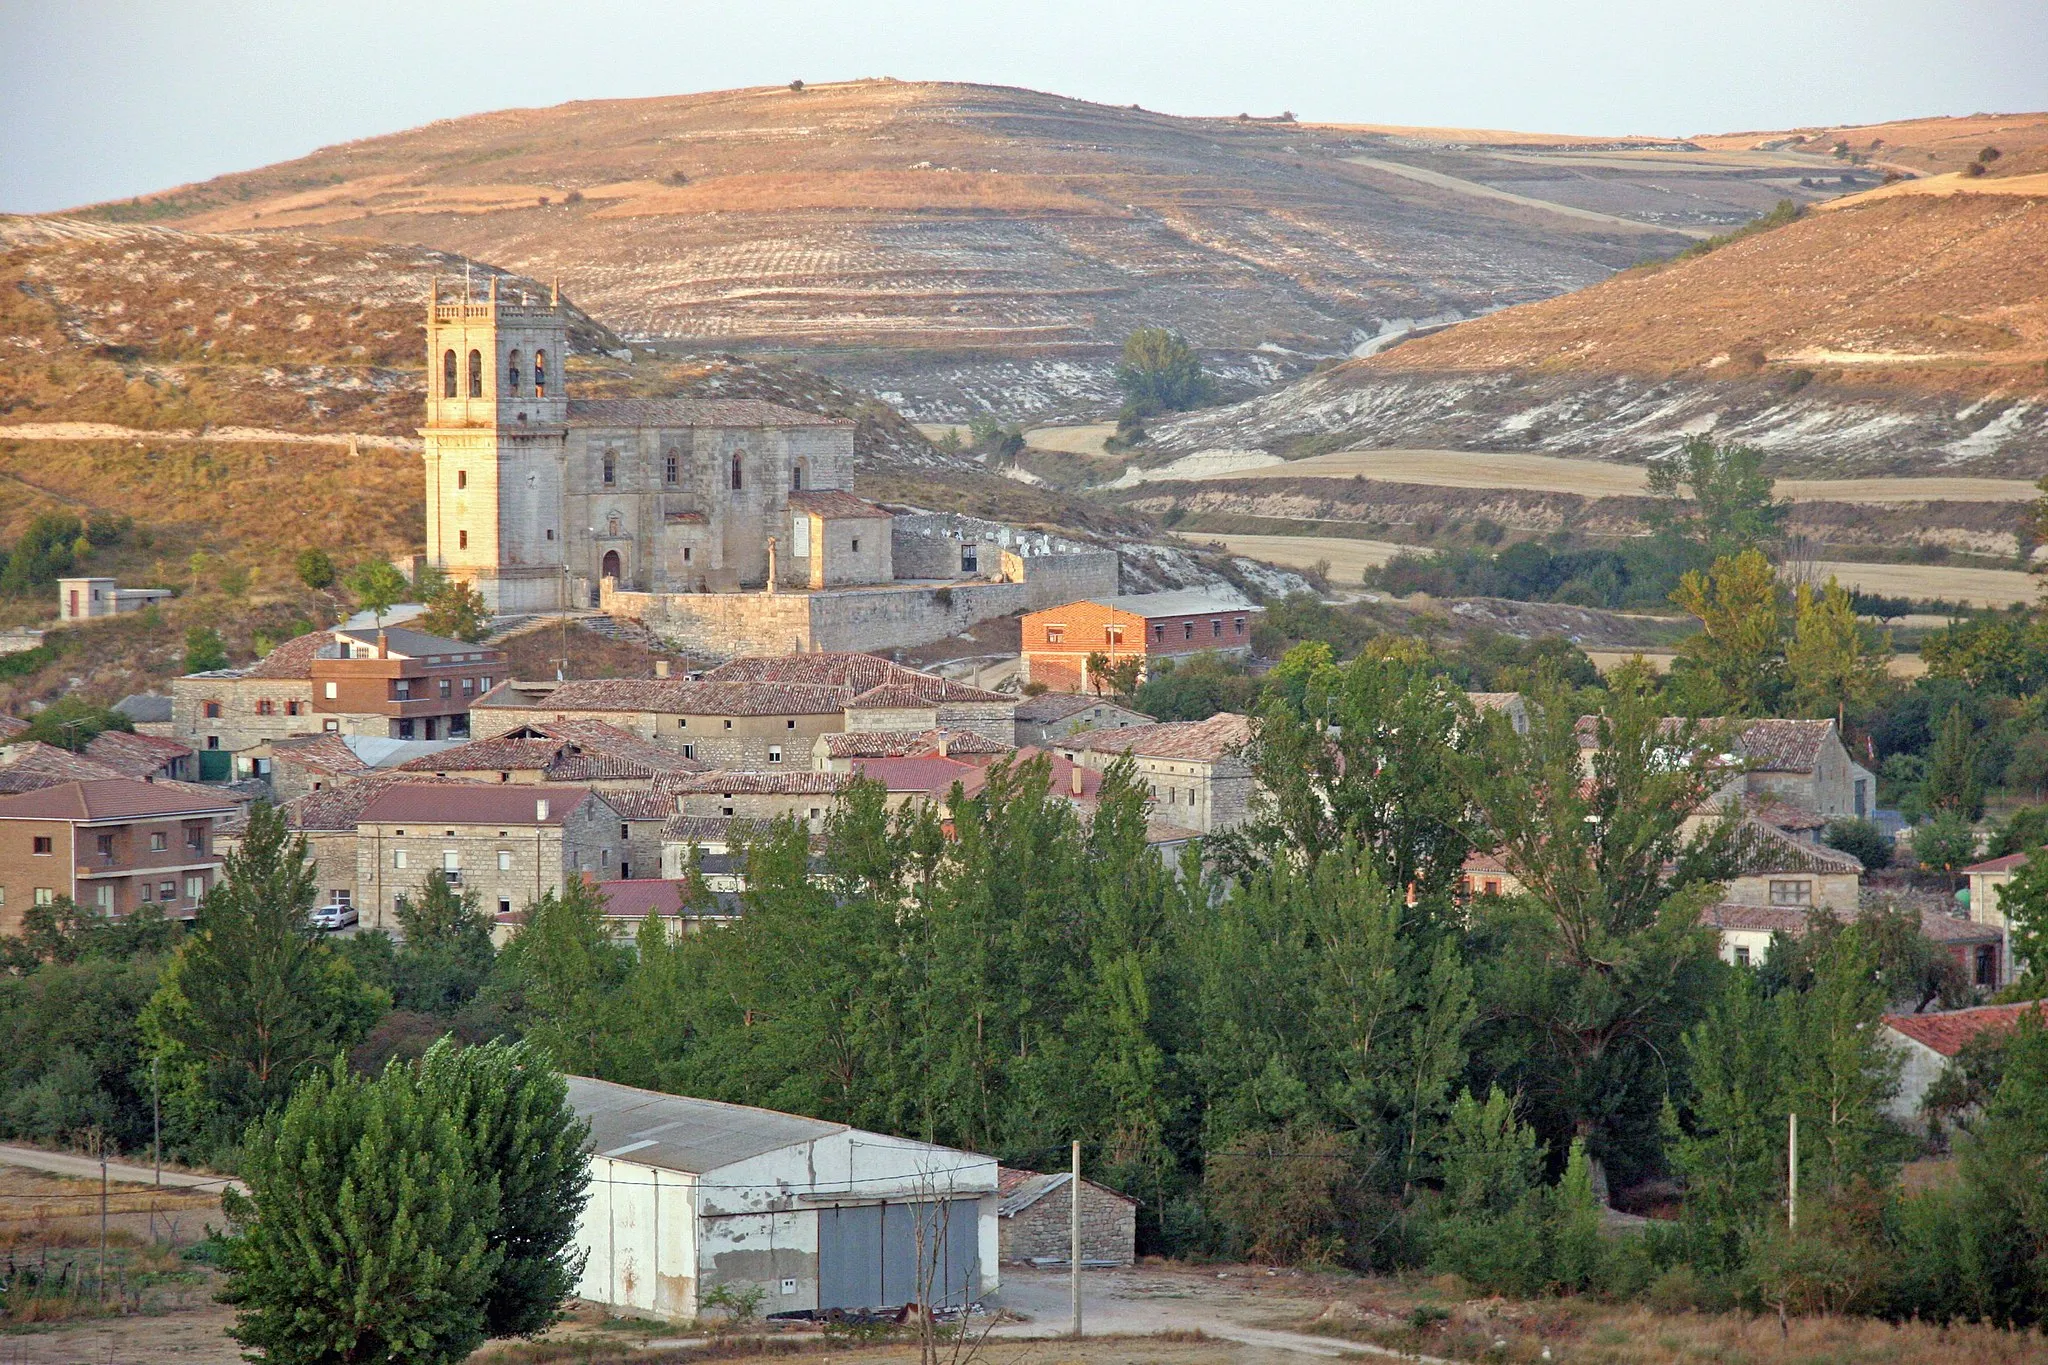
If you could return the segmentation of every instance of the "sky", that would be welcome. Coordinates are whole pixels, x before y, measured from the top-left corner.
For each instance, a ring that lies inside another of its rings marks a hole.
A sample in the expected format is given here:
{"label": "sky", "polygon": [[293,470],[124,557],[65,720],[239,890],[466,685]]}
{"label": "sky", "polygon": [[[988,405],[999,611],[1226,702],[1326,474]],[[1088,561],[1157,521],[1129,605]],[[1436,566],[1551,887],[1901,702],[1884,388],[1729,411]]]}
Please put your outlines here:
{"label": "sky", "polygon": [[293,158],[323,146],[498,108],[875,76],[999,83],[1180,114],[1295,113],[1304,119],[1607,134],[1672,135],[2048,108],[2048,0],[1146,0],[717,0],[490,0],[0,0],[0,211],[39,212],[147,192]]}

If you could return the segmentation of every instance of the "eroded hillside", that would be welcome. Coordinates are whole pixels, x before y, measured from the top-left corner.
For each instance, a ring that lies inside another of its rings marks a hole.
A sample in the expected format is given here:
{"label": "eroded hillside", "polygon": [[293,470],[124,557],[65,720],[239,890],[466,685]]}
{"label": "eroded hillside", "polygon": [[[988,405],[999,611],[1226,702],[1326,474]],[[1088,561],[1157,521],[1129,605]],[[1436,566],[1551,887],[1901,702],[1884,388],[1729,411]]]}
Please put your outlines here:
{"label": "eroded hillside", "polygon": [[213,230],[281,230],[422,242],[550,278],[624,336],[693,348],[785,351],[902,401],[918,416],[961,415],[986,405],[1009,415],[1099,405],[1108,394],[1109,351],[1136,325],[1168,324],[1207,347],[1221,376],[1243,392],[1342,352],[1398,319],[1474,313],[1575,288],[1687,240],[1655,224],[1569,215],[1469,195],[1349,159],[1381,135],[1268,121],[1179,118],[1000,87],[870,81],[499,111],[346,145],[95,212]]}

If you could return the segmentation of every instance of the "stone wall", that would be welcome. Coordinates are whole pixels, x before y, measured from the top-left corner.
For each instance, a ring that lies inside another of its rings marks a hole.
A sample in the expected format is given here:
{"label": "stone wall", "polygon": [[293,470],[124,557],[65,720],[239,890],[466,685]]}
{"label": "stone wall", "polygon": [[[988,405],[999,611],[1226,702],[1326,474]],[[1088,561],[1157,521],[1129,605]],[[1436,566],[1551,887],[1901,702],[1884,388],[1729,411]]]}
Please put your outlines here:
{"label": "stone wall", "polygon": [[1114,596],[1118,594],[1120,560],[1113,550],[1089,550],[1024,557],[1008,551],[1003,552],[1004,578],[1024,583],[1027,589],[1026,610],[1041,610],[1075,600]]}
{"label": "stone wall", "polygon": [[[497,828],[457,824],[452,838],[445,823],[434,827],[363,824],[355,836],[357,902],[364,927],[397,928],[393,914],[396,897],[422,895],[428,874],[443,868],[443,853],[451,849],[459,856],[464,891],[476,891],[484,913],[523,909],[547,891],[561,891],[564,876],[587,870],[602,880],[615,875],[620,848],[617,812],[594,797],[569,814],[560,825],[526,825],[512,828],[501,836]],[[404,851],[406,867],[397,867],[395,854]]]}
{"label": "stone wall", "polygon": [[[214,748],[235,753],[269,740],[320,732],[324,718],[312,714],[313,686],[308,678],[237,678],[203,674],[174,678],[170,684],[173,707],[171,736],[197,750]],[[219,702],[222,715],[210,719],[204,714],[207,702]],[[258,710],[265,702],[269,704],[269,715]],[[288,714],[295,704],[299,714]]]}
{"label": "stone wall", "polygon": [[[1042,1260],[1068,1261],[1071,1247],[1071,1181],[1013,1215],[999,1220],[1000,1261],[1007,1262]],[[1080,1201],[1082,1262],[1106,1262],[1127,1266],[1134,1262],[1136,1205],[1084,1179]]]}
{"label": "stone wall", "polygon": [[1014,583],[961,582],[936,586],[895,585],[813,592],[660,594],[607,590],[600,605],[609,615],[640,622],[667,643],[700,660],[819,651],[866,651],[915,647],[951,637],[984,621],[1026,609],[1028,586]]}

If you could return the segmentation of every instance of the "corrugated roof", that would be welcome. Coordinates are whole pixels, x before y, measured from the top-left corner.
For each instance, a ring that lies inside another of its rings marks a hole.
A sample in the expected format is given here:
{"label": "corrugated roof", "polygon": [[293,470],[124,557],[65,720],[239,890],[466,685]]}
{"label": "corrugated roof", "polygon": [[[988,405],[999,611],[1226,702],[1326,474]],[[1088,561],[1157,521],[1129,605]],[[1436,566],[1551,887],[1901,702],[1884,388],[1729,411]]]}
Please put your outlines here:
{"label": "corrugated roof", "polygon": [[432,823],[560,826],[592,793],[588,788],[540,784],[465,783],[434,784],[402,782],[382,788],[360,812],[358,823]]}
{"label": "corrugated roof", "polygon": [[232,812],[237,804],[226,796],[194,793],[198,790],[183,784],[156,783],[120,777],[61,783],[41,790],[0,797],[0,819],[34,819],[84,821],[187,816]]}
{"label": "corrugated roof", "polygon": [[670,427],[679,428],[712,427],[740,428],[751,427],[852,426],[848,421],[805,412],[766,401],[749,399],[622,398],[618,399],[571,399],[568,405],[568,425],[575,427]]}
{"label": "corrugated roof", "polygon": [[835,489],[808,489],[789,492],[788,503],[792,509],[828,520],[841,519],[876,519],[887,518],[894,515],[846,491]]}
{"label": "corrugated roof", "polygon": [[2048,1001],[2034,1001],[2020,1004],[1987,1006],[1935,1013],[1885,1015],[1883,1021],[1887,1027],[1947,1057],[1955,1057],[1967,1042],[1985,1032],[2001,1032],[2015,1027],[2021,1018],[2030,1011],[2038,1012],[2048,1022]]}
{"label": "corrugated roof", "polygon": [[1112,608],[1148,619],[1191,615],[1240,613],[1256,610],[1251,603],[1233,590],[1184,589],[1174,591],[1084,599],[1094,604]]}
{"label": "corrugated roof", "polygon": [[621,1158],[638,1164],[701,1175],[756,1156],[848,1132],[850,1126],[763,1109],[666,1094],[574,1075],[565,1077],[569,1103],[591,1125],[590,1148],[596,1155]]}

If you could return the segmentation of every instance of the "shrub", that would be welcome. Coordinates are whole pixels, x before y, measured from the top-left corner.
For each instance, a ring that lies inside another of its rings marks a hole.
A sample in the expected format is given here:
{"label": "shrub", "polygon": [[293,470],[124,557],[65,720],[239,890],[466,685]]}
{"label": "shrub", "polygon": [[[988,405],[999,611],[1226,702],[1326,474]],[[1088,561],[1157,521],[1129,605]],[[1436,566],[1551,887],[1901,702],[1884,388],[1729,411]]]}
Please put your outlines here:
{"label": "shrub", "polygon": [[1285,1264],[1331,1261],[1340,1247],[1340,1198],[1349,1182],[1349,1154],[1342,1139],[1330,1129],[1308,1124],[1247,1133],[1209,1157],[1202,1184],[1206,1202],[1240,1248],[1251,1257]]}
{"label": "shrub", "polygon": [[300,552],[295,561],[295,572],[304,586],[315,591],[327,589],[333,585],[337,576],[336,566],[331,556],[323,549],[309,547]]}
{"label": "shrub", "polygon": [[229,664],[225,645],[217,630],[207,626],[194,625],[186,632],[183,668],[187,674],[224,668]]}
{"label": "shrub", "polygon": [[1829,823],[1822,836],[1822,842],[1827,846],[1853,855],[1863,862],[1866,869],[1874,871],[1888,867],[1892,862],[1894,843],[1871,820],[1857,818],[1842,818]]}

